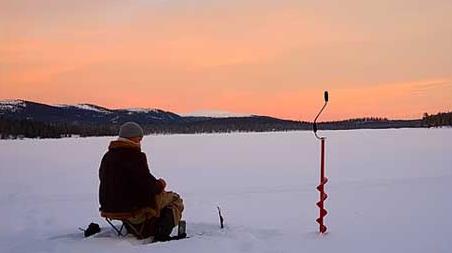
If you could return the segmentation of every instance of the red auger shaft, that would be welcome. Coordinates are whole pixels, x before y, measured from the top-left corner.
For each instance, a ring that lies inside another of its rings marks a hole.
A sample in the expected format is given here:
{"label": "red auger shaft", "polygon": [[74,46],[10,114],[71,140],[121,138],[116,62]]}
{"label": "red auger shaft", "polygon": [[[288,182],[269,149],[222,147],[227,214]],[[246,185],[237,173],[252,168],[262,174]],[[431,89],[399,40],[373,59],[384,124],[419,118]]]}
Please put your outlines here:
{"label": "red auger shaft", "polygon": [[326,209],[324,207],[324,201],[327,199],[328,195],[324,192],[325,184],[326,184],[328,180],[326,176],[325,175],[325,138],[321,138],[321,160],[320,183],[317,187],[317,189],[320,193],[320,198],[319,202],[316,203],[317,205],[320,209],[319,214],[319,218],[315,220],[319,223],[319,229],[320,233],[324,233],[327,231],[327,227],[324,225],[323,220],[327,213]]}

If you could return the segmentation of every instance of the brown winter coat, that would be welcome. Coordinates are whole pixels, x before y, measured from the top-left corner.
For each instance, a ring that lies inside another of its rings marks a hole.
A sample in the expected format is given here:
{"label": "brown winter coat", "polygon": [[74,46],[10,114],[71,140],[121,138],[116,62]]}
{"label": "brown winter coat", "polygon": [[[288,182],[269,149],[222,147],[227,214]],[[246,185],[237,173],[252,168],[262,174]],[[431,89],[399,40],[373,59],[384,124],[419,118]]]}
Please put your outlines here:
{"label": "brown winter coat", "polygon": [[118,140],[110,143],[109,149],[103,157],[101,163],[99,171],[99,177],[100,181],[99,194],[100,210],[104,212],[132,212],[145,207],[157,208],[155,196],[163,191],[164,185],[151,174],[148,167],[146,155],[141,150],[140,146],[132,143]]}

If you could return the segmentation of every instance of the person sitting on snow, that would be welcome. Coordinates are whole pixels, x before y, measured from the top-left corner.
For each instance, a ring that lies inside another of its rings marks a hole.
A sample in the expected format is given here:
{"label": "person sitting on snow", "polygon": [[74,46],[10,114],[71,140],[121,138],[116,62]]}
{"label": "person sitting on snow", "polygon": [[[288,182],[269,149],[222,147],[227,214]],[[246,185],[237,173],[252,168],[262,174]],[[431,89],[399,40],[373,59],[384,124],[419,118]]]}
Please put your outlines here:
{"label": "person sitting on snow", "polygon": [[144,133],[140,125],[134,122],[127,122],[120,127],[119,136],[117,140],[110,142],[107,152],[103,156],[99,170],[100,185],[99,192],[100,211],[107,213],[127,213],[134,214],[124,223],[128,232],[135,235],[140,240],[154,235],[154,240],[164,241],[170,239],[169,235],[174,227],[179,224],[184,207],[183,202],[179,195],[173,192],[169,192],[165,191],[166,183],[162,178],[156,179],[149,171],[146,155],[141,150],[141,143]]}

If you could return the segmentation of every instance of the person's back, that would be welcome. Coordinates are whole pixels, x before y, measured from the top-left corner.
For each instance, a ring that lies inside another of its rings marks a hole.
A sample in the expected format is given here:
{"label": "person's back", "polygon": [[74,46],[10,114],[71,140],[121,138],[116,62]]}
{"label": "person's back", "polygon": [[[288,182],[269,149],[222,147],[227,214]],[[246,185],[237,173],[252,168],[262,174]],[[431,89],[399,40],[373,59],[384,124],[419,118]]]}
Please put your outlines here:
{"label": "person's back", "polygon": [[131,212],[143,207],[156,207],[155,202],[155,195],[163,191],[163,185],[150,174],[147,164],[146,154],[142,153],[140,147],[124,140],[118,140],[110,142],[109,150],[104,156],[102,160],[99,172],[100,181],[99,198],[101,207],[101,211],[110,212]]}
{"label": "person's back", "polygon": [[[146,155],[141,150],[141,141],[143,137],[143,130],[138,124],[131,122],[127,122],[121,126],[118,140],[112,141],[102,159],[99,171],[100,186],[99,187],[99,200],[101,212],[115,213],[133,213],[133,218],[127,219],[126,226],[127,230],[139,237],[156,236],[159,240],[163,240],[167,239],[173,227],[179,223],[184,206],[182,200],[176,193],[164,191],[166,183],[163,179],[156,179],[149,171]],[[136,227],[144,227],[143,232],[138,235]]]}

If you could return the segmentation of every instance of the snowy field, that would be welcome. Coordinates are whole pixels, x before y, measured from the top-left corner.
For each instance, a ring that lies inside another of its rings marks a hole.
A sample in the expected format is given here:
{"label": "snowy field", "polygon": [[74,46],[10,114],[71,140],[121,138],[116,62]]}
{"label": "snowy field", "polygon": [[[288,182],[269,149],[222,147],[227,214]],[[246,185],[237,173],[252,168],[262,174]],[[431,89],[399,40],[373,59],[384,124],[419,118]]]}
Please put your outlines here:
{"label": "snowy field", "polygon": [[[0,140],[0,252],[178,252],[182,253],[197,252],[367,252],[452,252],[452,128],[438,129],[364,130],[320,132],[328,137],[326,145],[328,182],[326,189],[329,196],[325,206],[329,213],[325,220],[329,230],[325,236],[319,236],[317,222],[318,210],[314,203],[318,200],[318,193],[315,189],[319,179],[319,143],[310,132],[145,136],[143,150],[147,153],[152,173],[167,180],[169,189],[181,193],[186,207],[184,214],[190,238],[184,240],[143,245],[132,238],[117,238],[98,214],[98,168],[100,160],[111,138],[104,137],[49,140]],[[99,223],[104,231],[96,236],[85,239],[77,227],[85,227],[91,222]],[[216,205],[221,206],[225,220],[226,229],[219,229]]]}

